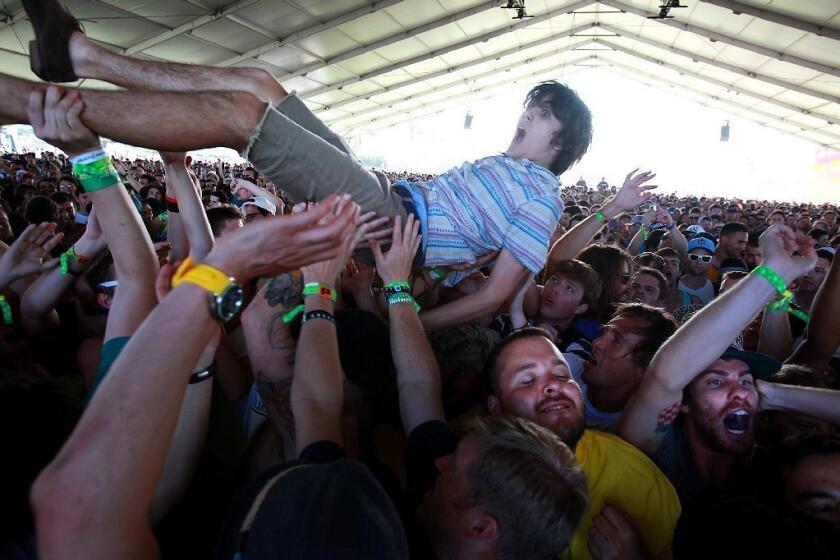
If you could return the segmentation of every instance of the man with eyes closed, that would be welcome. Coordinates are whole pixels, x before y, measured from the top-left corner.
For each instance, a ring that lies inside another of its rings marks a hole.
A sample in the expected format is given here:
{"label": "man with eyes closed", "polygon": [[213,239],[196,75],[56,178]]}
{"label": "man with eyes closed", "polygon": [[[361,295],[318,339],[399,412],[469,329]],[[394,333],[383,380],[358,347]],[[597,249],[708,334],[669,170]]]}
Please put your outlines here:
{"label": "man with eyes closed", "polygon": [[528,419],[554,432],[575,452],[575,457],[586,473],[590,505],[563,558],[632,559],[670,557],[671,537],[681,510],[675,490],[655,465],[638,450],[614,435],[585,428],[584,399],[580,388],[572,376],[565,358],[555,345],[547,332],[539,328],[527,327],[513,333],[498,344],[486,361],[485,376],[490,392],[487,402],[488,411],[494,415],[506,413]]}

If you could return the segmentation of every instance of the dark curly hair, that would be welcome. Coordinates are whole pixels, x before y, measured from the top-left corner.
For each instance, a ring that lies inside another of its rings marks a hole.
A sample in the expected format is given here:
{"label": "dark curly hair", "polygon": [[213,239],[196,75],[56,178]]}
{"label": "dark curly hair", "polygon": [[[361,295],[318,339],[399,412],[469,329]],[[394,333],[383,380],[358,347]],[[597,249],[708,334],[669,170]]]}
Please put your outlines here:
{"label": "dark curly hair", "polygon": [[572,89],[554,80],[539,83],[527,93],[524,103],[525,108],[537,103],[547,103],[551,108],[553,115],[562,122],[562,127],[553,140],[552,144],[558,144],[563,147],[559,152],[550,166],[550,170],[559,176],[575,163],[580,160],[587,150],[592,140],[593,131],[591,114],[588,108]]}

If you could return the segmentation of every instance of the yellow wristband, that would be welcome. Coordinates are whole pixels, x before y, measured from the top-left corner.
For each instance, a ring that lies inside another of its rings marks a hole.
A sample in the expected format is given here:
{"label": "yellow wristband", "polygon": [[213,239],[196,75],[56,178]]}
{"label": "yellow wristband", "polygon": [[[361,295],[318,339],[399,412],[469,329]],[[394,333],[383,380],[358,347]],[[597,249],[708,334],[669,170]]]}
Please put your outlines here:
{"label": "yellow wristband", "polygon": [[172,278],[172,288],[176,287],[182,283],[187,282],[201,286],[216,295],[220,295],[230,284],[234,283],[234,279],[230,277],[220,270],[206,264],[201,264],[197,265],[193,264],[192,258],[188,257],[177,270]]}

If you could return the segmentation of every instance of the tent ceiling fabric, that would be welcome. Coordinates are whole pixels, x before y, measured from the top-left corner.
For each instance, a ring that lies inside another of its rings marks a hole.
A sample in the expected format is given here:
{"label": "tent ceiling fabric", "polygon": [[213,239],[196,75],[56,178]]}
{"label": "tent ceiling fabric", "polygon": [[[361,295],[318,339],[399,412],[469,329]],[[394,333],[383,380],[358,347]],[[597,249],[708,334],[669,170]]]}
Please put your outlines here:
{"label": "tent ceiling fabric", "polygon": [[[500,0],[65,0],[64,4],[82,21],[88,36],[113,50],[149,59],[223,66],[258,66],[278,77],[287,89],[295,90],[326,122],[350,137],[410,120],[542,79],[559,78],[593,67],[601,67],[825,146],[840,150],[840,4],[835,0],[681,0],[688,7],[671,9],[672,19],[648,19],[659,12],[659,0],[525,0],[530,19],[515,20]],[[5,73],[32,79],[27,54],[32,31],[18,0],[0,0],[0,66]],[[84,87],[113,87],[89,80]]]}

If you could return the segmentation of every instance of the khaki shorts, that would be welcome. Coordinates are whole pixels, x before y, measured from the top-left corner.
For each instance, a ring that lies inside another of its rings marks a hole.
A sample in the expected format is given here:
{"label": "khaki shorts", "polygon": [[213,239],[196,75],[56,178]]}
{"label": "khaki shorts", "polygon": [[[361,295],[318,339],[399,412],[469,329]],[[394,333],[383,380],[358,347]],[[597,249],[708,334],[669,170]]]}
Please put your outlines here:
{"label": "khaki shorts", "polygon": [[333,193],[348,193],[361,207],[363,212],[373,211],[382,216],[407,215],[403,197],[392,191],[384,175],[377,175],[362,166],[353,155],[343,138],[329,130],[305,105],[296,95],[290,95],[274,107],[268,107],[249,144],[242,154],[255,168],[274,182],[277,187],[293,198],[295,202],[320,200]]}

